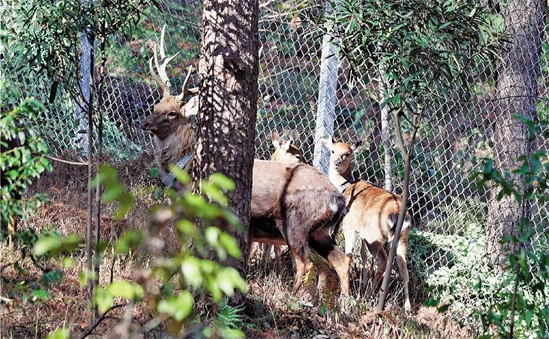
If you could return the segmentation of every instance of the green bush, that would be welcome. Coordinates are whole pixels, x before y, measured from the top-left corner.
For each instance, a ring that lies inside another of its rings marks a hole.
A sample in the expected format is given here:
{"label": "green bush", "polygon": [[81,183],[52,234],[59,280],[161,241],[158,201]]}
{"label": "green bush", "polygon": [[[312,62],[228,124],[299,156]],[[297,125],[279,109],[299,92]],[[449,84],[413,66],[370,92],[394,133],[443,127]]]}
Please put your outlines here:
{"label": "green bush", "polygon": [[[511,173],[502,173],[494,167],[493,160],[487,159],[482,170],[475,175],[480,186],[489,182],[500,189],[497,198],[512,197],[522,206],[520,219],[513,232],[503,237],[501,241],[506,258],[502,276],[506,278],[501,288],[497,290],[496,297],[486,307],[478,310],[481,317],[484,330],[483,338],[495,335],[503,337],[547,337],[549,326],[549,275],[547,268],[549,261],[549,234],[547,234],[548,221],[546,217],[537,222],[532,219],[526,206],[532,204],[546,206],[549,199],[549,153],[545,150],[517,157],[518,167]],[[549,137],[547,122],[536,122],[527,117],[517,115],[514,117],[527,127],[530,140],[535,140],[539,135],[543,138]]]}
{"label": "green bush", "polygon": [[[411,247],[410,263],[418,267],[420,272],[428,272],[423,278],[435,297],[426,304],[439,306],[441,310],[449,309],[454,316],[480,333],[482,338],[496,337],[538,338],[547,337],[549,322],[549,274],[547,268],[549,264],[549,235],[546,231],[549,225],[545,216],[539,221],[531,220],[527,214],[523,215],[513,234],[505,236],[501,241],[506,259],[504,267],[496,267],[490,260],[485,248],[486,242],[482,215],[475,206],[480,206],[478,202],[468,200],[446,210],[447,218],[441,224],[453,222],[467,225],[465,233],[442,235],[416,231],[411,233]],[[474,175],[480,186],[489,182],[501,188],[498,199],[511,195],[520,203],[531,202],[544,207],[549,199],[549,159],[546,151],[539,151],[527,156],[521,156],[517,159],[521,164],[513,175],[500,173],[495,167],[492,159],[485,160],[483,169]],[[517,117],[528,126],[531,135],[547,133],[547,128],[525,118]]]}
{"label": "green bush", "polygon": [[[0,168],[2,175],[1,193],[2,197],[1,208],[1,235],[3,240],[8,234],[8,225],[13,225],[17,219],[24,217],[28,213],[24,213],[25,208],[29,211],[36,209],[44,198],[43,196],[29,197],[25,203],[22,199],[33,179],[37,179],[46,170],[52,170],[49,162],[42,154],[47,151],[44,141],[31,129],[25,128],[25,123],[37,119],[44,111],[44,106],[34,98],[23,99],[9,111],[4,111],[8,106],[3,106],[0,121],[0,129],[2,133],[0,144],[1,151],[0,162]],[[8,90],[8,85],[6,81],[0,79],[0,91],[2,95],[1,101],[5,103],[19,97],[18,93]],[[6,98],[11,94],[12,98]]]}
{"label": "green bush", "polygon": [[[200,184],[208,198],[188,192],[181,195],[170,189],[165,191],[171,203],[167,205],[158,205],[152,208],[150,226],[142,230],[128,230],[113,244],[99,246],[102,255],[114,251],[116,256],[125,256],[131,253],[149,254],[154,260],[141,267],[135,267],[136,277],[135,281],[117,280],[105,286],[100,286],[95,289],[91,302],[102,317],[120,306],[131,308],[138,304],[152,305],[153,317],[144,328],[150,331],[164,321],[173,335],[184,333],[208,337],[243,337],[237,326],[242,322],[241,309],[227,304],[227,299],[237,293],[245,293],[247,288],[246,282],[235,268],[227,266],[228,258],[240,258],[241,252],[234,238],[219,228],[220,224],[226,227],[241,227],[239,219],[228,209],[225,192],[234,188],[233,181],[221,175],[215,174]],[[102,166],[93,184],[105,187],[102,202],[115,203],[118,209],[114,214],[114,219],[121,219],[133,208],[135,199],[117,179],[117,171],[110,166]],[[74,248],[79,239],[57,236],[39,238],[34,248],[34,255],[63,255]],[[209,326],[201,326],[197,302],[215,304],[218,311],[206,317],[215,319]],[[180,248],[166,251],[164,239],[158,229],[172,226]],[[189,183],[189,175],[176,167],[172,169],[180,182]],[[82,283],[89,277],[86,272],[82,272]]]}

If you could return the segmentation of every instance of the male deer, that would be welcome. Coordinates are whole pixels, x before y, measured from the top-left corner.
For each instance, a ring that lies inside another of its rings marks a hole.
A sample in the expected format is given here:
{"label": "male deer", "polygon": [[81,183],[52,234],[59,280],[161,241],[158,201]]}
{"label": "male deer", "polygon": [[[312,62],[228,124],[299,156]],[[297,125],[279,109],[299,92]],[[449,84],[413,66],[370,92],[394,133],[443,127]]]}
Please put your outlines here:
{"label": "male deer", "polygon": [[[337,227],[346,211],[344,195],[338,192],[324,175],[314,168],[308,165],[255,160],[253,169],[252,188],[251,217],[249,230],[250,242],[255,241],[288,246],[296,264],[296,273],[293,286],[294,293],[299,290],[305,273],[312,267],[312,263],[308,258],[308,253],[313,251],[326,258],[334,268],[340,279],[342,295],[349,295],[349,286],[348,273],[350,260],[337,246],[329,231]],[[150,67],[154,77],[164,92],[163,98],[154,108],[153,113],[144,120],[141,128],[155,135],[155,159],[165,175],[162,181],[170,185],[174,180],[169,174],[169,164],[176,164],[180,167],[193,166],[192,156],[195,145],[195,136],[191,119],[198,111],[198,98],[193,96],[188,102],[184,100],[189,92],[186,88],[188,74],[181,95],[171,97],[169,81],[165,69],[168,63],[173,57],[166,58],[163,51],[164,29],[161,39],[161,58],[159,66],[155,51],[154,59],[159,73],[157,77],[152,66],[153,59],[150,60]]]}
{"label": "male deer", "polygon": [[[394,238],[394,231],[402,203],[401,197],[363,180],[354,180],[352,173],[355,159],[354,152],[360,144],[350,145],[346,143],[338,142],[333,143],[329,137],[323,142],[331,150],[329,169],[329,179],[346,197],[348,212],[341,224],[345,239],[345,246],[346,254],[351,256],[355,240],[356,232],[365,241],[370,252],[373,256],[377,256],[378,269],[374,279],[373,287],[378,286],[383,276],[387,262],[387,255],[383,247],[385,242]],[[411,223],[410,216],[407,212],[397,246],[397,259],[400,275],[403,281],[405,297],[405,310],[409,311],[411,307],[409,298],[408,283],[409,279],[406,261],[406,252],[408,245],[408,236]],[[365,281],[366,276],[363,271],[363,286],[365,286]],[[365,252],[361,260],[366,264]]]}

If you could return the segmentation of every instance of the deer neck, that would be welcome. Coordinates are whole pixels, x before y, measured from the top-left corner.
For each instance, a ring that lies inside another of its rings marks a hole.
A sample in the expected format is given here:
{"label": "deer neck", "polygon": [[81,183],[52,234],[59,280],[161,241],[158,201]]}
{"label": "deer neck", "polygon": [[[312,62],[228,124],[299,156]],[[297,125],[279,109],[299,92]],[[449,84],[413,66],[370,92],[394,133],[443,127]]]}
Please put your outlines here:
{"label": "deer neck", "polygon": [[191,126],[187,124],[183,124],[173,133],[164,139],[155,138],[155,158],[160,168],[164,175],[169,173],[169,165],[176,164],[187,154],[194,150],[195,140],[195,133]]}
{"label": "deer neck", "polygon": [[339,173],[335,168],[331,167],[330,167],[328,175],[331,182],[340,192],[343,192],[350,184],[354,183],[354,180],[352,176],[352,168],[350,167],[344,172],[343,173]]}

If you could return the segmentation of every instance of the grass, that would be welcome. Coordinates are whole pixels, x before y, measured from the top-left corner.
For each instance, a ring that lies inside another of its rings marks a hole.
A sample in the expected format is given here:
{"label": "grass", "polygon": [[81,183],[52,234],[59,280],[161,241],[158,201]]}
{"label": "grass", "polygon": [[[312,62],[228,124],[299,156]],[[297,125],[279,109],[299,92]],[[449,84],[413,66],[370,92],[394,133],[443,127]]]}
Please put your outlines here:
{"label": "grass", "polygon": [[[377,291],[367,290],[366,295],[358,298],[361,264],[355,261],[351,271],[351,285],[352,297],[341,304],[332,278],[326,284],[327,288],[319,296],[315,291],[315,274],[309,274],[310,281],[296,294],[291,293],[294,270],[289,251],[284,251],[282,256],[283,270],[276,270],[274,260],[267,263],[261,262],[261,254],[257,250],[251,258],[247,279],[248,291],[241,309],[233,309],[229,306],[221,307],[209,302],[196,303],[194,320],[199,326],[209,326],[215,317],[238,328],[251,338],[399,338],[470,337],[467,331],[433,309],[421,305],[426,294],[420,286],[411,285],[413,314],[404,314],[401,281],[395,272],[390,287],[390,293],[386,312],[376,313]],[[52,259],[39,261],[51,272],[60,267],[63,277],[55,284],[40,283],[44,272],[36,267],[28,256],[23,257],[20,251],[11,250],[2,244],[1,253],[2,280],[1,284],[2,306],[0,311],[1,323],[0,335],[5,338],[44,338],[49,332],[66,327],[75,338],[88,326],[89,314],[87,293],[79,273],[87,267],[84,247],[71,254],[71,265],[64,267],[62,261]],[[49,202],[43,205],[36,214],[19,225],[19,231],[30,229],[39,232],[52,229],[64,235],[75,233],[85,238],[86,220],[86,169],[55,163],[53,172],[45,175],[33,186],[30,193],[49,193]],[[139,160],[118,167],[120,178],[138,198],[136,206],[125,219],[116,222],[112,217],[114,206],[106,206],[102,209],[101,238],[114,242],[125,229],[146,227],[149,208],[159,202],[154,193],[156,182],[149,178],[153,156],[144,154]],[[94,335],[110,338],[122,337],[130,329],[133,337],[139,335],[146,338],[159,336],[168,337],[169,324],[162,322],[156,326],[150,323],[154,316],[146,302],[113,310],[95,330]],[[100,285],[104,286],[114,279],[139,280],[140,267],[144,267],[151,258],[145,253],[135,253],[116,257],[108,250],[101,262]],[[169,229],[163,229],[167,249],[175,245]]]}

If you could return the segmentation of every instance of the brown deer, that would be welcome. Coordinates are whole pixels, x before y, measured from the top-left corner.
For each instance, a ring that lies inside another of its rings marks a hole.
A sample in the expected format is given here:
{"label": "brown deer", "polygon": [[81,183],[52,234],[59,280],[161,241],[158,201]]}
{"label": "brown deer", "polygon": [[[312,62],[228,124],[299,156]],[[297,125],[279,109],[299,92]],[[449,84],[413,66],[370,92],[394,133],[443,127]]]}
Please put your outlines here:
{"label": "brown deer", "polygon": [[[296,272],[293,287],[295,293],[299,290],[305,273],[312,267],[312,263],[308,258],[308,253],[315,252],[327,259],[338,275],[340,280],[342,295],[349,295],[349,284],[348,273],[350,260],[337,246],[330,232],[338,226],[346,211],[344,195],[338,192],[324,175],[310,165],[254,160],[251,212],[249,232],[250,237],[249,242],[255,241],[288,246],[296,264]],[[169,164],[176,164],[181,168],[193,166],[192,156],[196,141],[191,118],[198,112],[198,98],[194,97],[185,103],[188,94],[193,92],[186,89],[187,77],[184,83],[182,93],[177,96],[170,95],[170,87],[165,67],[173,57],[166,58],[163,51],[164,29],[161,39],[161,59],[159,65],[155,51],[154,58],[159,74],[155,75],[152,58],[149,64],[154,77],[164,92],[163,98],[154,108],[153,113],[143,121],[142,128],[155,136],[155,157],[164,174],[163,182],[170,184],[174,181],[169,172]]]}
{"label": "brown deer", "polygon": [[[387,255],[383,247],[385,242],[394,238],[394,231],[400,211],[400,207],[403,203],[401,197],[363,180],[354,180],[352,174],[355,160],[354,153],[361,143],[351,146],[347,143],[337,142],[333,143],[330,137],[323,142],[331,151],[328,174],[331,182],[343,193],[346,198],[348,211],[341,224],[345,240],[346,255],[351,256],[355,240],[356,232],[365,241],[370,253],[377,257],[378,269],[373,282],[374,287],[378,286],[384,274],[387,262]],[[404,284],[405,302],[405,310],[410,311],[411,307],[408,288],[409,279],[406,260],[406,252],[408,245],[408,236],[411,224],[410,216],[407,212],[397,246],[397,261],[400,274]],[[366,275],[363,269],[363,286],[365,286]],[[362,256],[364,266],[366,263],[365,252]]]}
{"label": "brown deer", "polygon": [[[164,50],[164,40],[165,26],[161,32],[160,54],[161,58],[159,62],[155,43],[154,47],[154,57],[149,60],[149,65],[152,76],[163,91],[163,96],[160,102],[155,105],[152,113],[141,122],[142,129],[154,135],[154,155],[162,176],[162,182],[167,186],[174,184],[176,189],[180,188],[179,183],[174,180],[174,175],[170,173],[169,168],[170,164],[175,164],[184,169],[193,158],[193,148],[196,141],[192,123],[198,112],[198,96],[193,96],[188,101],[184,101],[193,94],[198,92],[198,88],[188,89],[187,84],[193,69],[191,67],[182,86],[182,92],[176,96],[170,94],[171,85],[166,72],[166,67],[170,61],[174,59],[177,54],[171,57],[166,57]],[[157,70],[157,75],[153,66],[153,59]]]}
{"label": "brown deer", "polygon": [[[271,157],[271,161],[276,161],[290,163],[298,163],[302,162],[303,156],[301,150],[296,146],[292,144],[293,138],[292,136],[288,135],[286,140],[280,136],[276,131],[273,131],[271,140],[275,150]],[[274,245],[262,242],[260,248],[263,254],[262,259],[263,262],[267,262],[267,260],[270,256],[271,250],[273,248],[275,255],[276,266],[280,271],[281,267],[281,249],[280,245]],[[250,257],[251,253],[251,248],[252,242],[250,242],[250,246],[248,254]]]}

